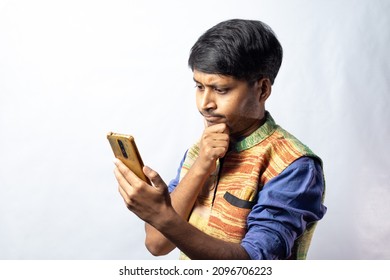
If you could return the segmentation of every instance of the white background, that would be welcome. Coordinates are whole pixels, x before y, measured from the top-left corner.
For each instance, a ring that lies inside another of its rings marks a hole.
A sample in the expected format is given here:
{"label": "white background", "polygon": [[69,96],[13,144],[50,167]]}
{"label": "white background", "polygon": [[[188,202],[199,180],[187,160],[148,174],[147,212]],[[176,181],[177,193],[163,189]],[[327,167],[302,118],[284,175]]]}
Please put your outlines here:
{"label": "white background", "polygon": [[[390,218],[389,160],[390,120],[390,59],[388,50],[390,43],[390,1],[383,0],[363,1],[248,1],[173,0],[159,1],[112,0],[101,1],[75,0],[59,1],[45,0],[27,1],[0,1],[0,259],[154,259],[144,247],[143,223],[125,207],[117,189],[113,174],[113,155],[105,136],[108,130],[134,134],[145,163],[158,171],[167,182],[175,176],[178,164],[186,148],[199,137],[203,124],[194,104],[194,85],[187,61],[190,48],[203,32],[220,21],[232,18],[258,19],[267,23],[274,29],[284,48],[284,60],[267,107],[277,122],[313,149],[324,161],[327,186],[326,204],[328,212],[317,228],[308,254],[308,259],[390,259]],[[179,253],[175,251],[164,258],[177,259]]]}

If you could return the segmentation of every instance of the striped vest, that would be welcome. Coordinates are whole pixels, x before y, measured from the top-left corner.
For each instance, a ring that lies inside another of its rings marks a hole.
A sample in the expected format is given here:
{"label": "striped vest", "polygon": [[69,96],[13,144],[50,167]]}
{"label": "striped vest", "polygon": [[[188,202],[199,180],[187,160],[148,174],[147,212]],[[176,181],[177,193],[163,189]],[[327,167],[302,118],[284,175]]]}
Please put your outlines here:
{"label": "striped vest", "polygon": [[[318,157],[312,153],[310,149],[275,123],[270,114],[267,111],[265,123],[249,136],[231,146],[222,163],[218,160],[216,171],[210,176],[200,192],[189,218],[189,223],[211,236],[230,242],[240,243],[247,231],[247,217],[256,202],[258,193],[268,181],[279,174],[295,160],[303,156]],[[305,259],[315,226],[315,222],[296,240],[290,259]],[[184,177],[198,156],[199,152],[198,142],[189,149],[180,173],[180,179]],[[189,259],[182,252],[179,259]]]}

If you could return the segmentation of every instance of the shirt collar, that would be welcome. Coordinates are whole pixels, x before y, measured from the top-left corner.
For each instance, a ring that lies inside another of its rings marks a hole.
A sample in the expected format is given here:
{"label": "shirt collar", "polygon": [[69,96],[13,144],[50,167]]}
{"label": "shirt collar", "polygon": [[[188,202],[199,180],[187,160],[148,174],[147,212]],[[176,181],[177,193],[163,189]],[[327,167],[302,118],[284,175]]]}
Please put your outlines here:
{"label": "shirt collar", "polygon": [[242,151],[250,148],[260,143],[276,130],[277,126],[275,122],[268,111],[266,111],[265,117],[266,119],[263,125],[262,125],[250,135],[242,139],[235,143],[232,143],[230,149],[237,152],[241,152]]}

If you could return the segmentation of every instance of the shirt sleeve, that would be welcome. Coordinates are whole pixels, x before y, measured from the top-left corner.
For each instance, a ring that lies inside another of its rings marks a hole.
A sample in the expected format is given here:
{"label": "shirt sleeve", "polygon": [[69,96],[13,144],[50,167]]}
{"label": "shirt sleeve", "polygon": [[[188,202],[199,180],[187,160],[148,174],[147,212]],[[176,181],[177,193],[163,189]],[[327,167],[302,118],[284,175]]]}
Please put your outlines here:
{"label": "shirt sleeve", "polygon": [[241,243],[241,245],[247,252],[252,259],[284,259],[289,257],[295,240],[303,233],[308,224],[320,220],[326,212],[326,207],[322,204],[322,199],[325,186],[322,168],[318,161],[308,157],[302,157],[294,162],[289,166],[280,174],[265,184],[259,193],[256,204],[252,209],[248,217],[248,231]]}
{"label": "shirt sleeve", "polygon": [[168,187],[169,193],[170,193],[175,189],[178,184],[180,180],[180,175],[181,169],[186,157],[187,153],[187,151],[186,151],[183,157],[177,170],[177,172],[176,177],[169,182]]}

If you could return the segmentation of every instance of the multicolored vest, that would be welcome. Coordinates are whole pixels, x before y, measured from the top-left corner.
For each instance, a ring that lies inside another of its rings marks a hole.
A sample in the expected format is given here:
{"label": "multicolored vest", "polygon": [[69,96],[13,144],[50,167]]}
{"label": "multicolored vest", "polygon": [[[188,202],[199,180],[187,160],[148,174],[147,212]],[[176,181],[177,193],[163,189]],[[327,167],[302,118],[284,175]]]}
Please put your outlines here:
{"label": "multicolored vest", "polygon": [[[216,170],[208,179],[199,195],[189,218],[189,223],[206,233],[219,239],[231,242],[240,243],[247,231],[247,217],[257,200],[257,194],[268,181],[279,174],[295,160],[303,156],[310,156],[320,159],[312,151],[293,136],[276,124],[269,113],[267,112],[265,123],[249,136],[233,145],[225,156],[222,164],[218,160]],[[290,259],[305,259],[316,224],[312,224],[296,241]],[[180,179],[184,177],[198,156],[199,152],[198,142],[189,149],[180,173]],[[179,259],[189,259],[182,252]]]}

